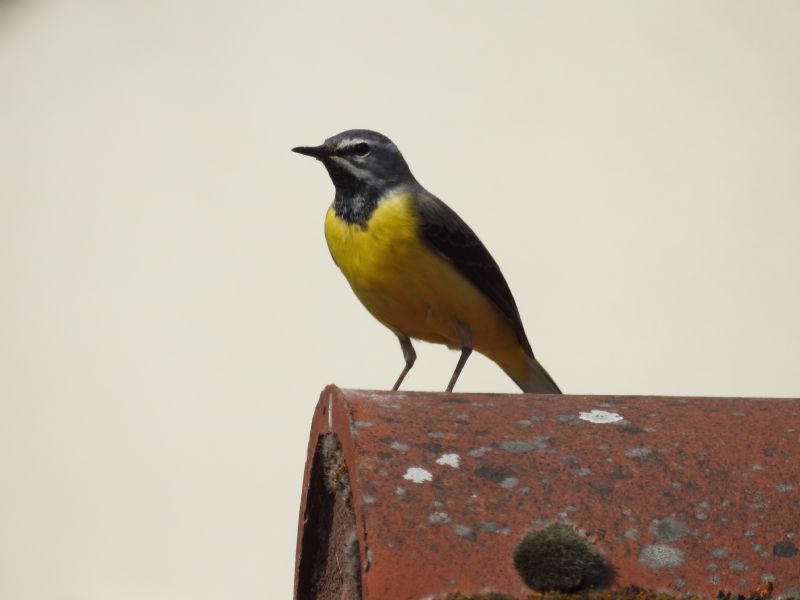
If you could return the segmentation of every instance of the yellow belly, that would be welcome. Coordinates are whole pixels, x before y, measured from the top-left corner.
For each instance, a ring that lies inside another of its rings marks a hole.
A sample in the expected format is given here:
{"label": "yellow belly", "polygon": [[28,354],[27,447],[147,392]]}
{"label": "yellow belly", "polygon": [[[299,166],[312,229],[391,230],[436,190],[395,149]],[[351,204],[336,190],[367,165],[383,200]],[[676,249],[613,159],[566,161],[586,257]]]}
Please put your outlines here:
{"label": "yellow belly", "polygon": [[518,354],[520,349],[510,322],[478,289],[445,259],[419,238],[419,220],[410,194],[400,194],[383,200],[375,210],[365,228],[342,221],[331,208],[326,215],[325,234],[331,254],[359,299],[373,316],[396,333],[456,348],[461,346],[460,325],[467,325],[470,329],[475,349],[499,362],[509,353]]}

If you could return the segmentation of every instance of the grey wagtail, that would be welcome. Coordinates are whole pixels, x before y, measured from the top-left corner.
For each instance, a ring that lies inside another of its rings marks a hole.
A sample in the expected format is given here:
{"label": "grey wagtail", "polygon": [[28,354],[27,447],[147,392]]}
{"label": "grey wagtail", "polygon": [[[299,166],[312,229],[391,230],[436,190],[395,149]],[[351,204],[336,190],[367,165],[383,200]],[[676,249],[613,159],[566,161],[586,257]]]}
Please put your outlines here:
{"label": "grey wagtail", "polygon": [[333,259],[366,309],[398,337],[406,363],[393,388],[397,390],[417,358],[410,338],[442,344],[462,352],[446,390],[451,392],[473,348],[499,365],[524,392],[560,393],[559,387],[535,358],[510,289],[497,264],[471,228],[450,208],[418,183],[396,145],[382,134],[368,130],[348,130],[332,137],[319,146],[293,148],[294,152],[313,157],[323,163],[335,187],[335,196],[325,218],[325,236]]}

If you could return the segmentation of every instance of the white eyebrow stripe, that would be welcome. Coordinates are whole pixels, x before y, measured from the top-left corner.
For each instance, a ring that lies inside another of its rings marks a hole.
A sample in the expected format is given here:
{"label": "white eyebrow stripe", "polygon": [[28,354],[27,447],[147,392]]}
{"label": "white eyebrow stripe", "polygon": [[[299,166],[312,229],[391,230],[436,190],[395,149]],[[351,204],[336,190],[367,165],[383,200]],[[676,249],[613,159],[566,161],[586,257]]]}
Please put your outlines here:
{"label": "white eyebrow stripe", "polygon": [[363,139],[353,138],[348,138],[343,140],[337,145],[336,149],[339,150],[352,147],[360,143],[362,143],[365,141]]}

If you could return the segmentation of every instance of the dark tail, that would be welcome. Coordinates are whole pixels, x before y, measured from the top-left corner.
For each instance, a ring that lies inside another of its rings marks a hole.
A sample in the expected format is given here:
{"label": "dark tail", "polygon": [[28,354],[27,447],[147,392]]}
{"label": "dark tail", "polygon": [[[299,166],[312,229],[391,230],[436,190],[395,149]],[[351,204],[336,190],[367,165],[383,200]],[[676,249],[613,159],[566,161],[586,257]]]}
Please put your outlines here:
{"label": "dark tail", "polygon": [[521,378],[511,377],[524,392],[533,393],[561,394],[561,390],[543,366],[533,357],[526,356],[527,360],[527,372]]}

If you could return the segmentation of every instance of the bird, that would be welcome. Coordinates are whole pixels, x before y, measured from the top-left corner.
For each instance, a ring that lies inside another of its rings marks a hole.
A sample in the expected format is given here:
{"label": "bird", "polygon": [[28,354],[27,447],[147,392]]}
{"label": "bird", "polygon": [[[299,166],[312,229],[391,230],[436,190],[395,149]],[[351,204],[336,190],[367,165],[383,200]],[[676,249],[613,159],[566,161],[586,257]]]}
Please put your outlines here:
{"label": "bird", "polygon": [[456,212],[418,183],[397,145],[384,135],[367,129],[350,129],[328,138],[319,146],[297,146],[291,151],[315,158],[323,164],[336,190],[325,217],[324,231],[330,254],[366,310],[398,337],[405,363],[392,389],[396,392],[417,359],[412,339],[445,345],[461,353],[445,391],[451,393],[473,349],[491,359],[526,393],[561,394],[555,381],[535,358],[514,299],[501,270],[480,239]]}

